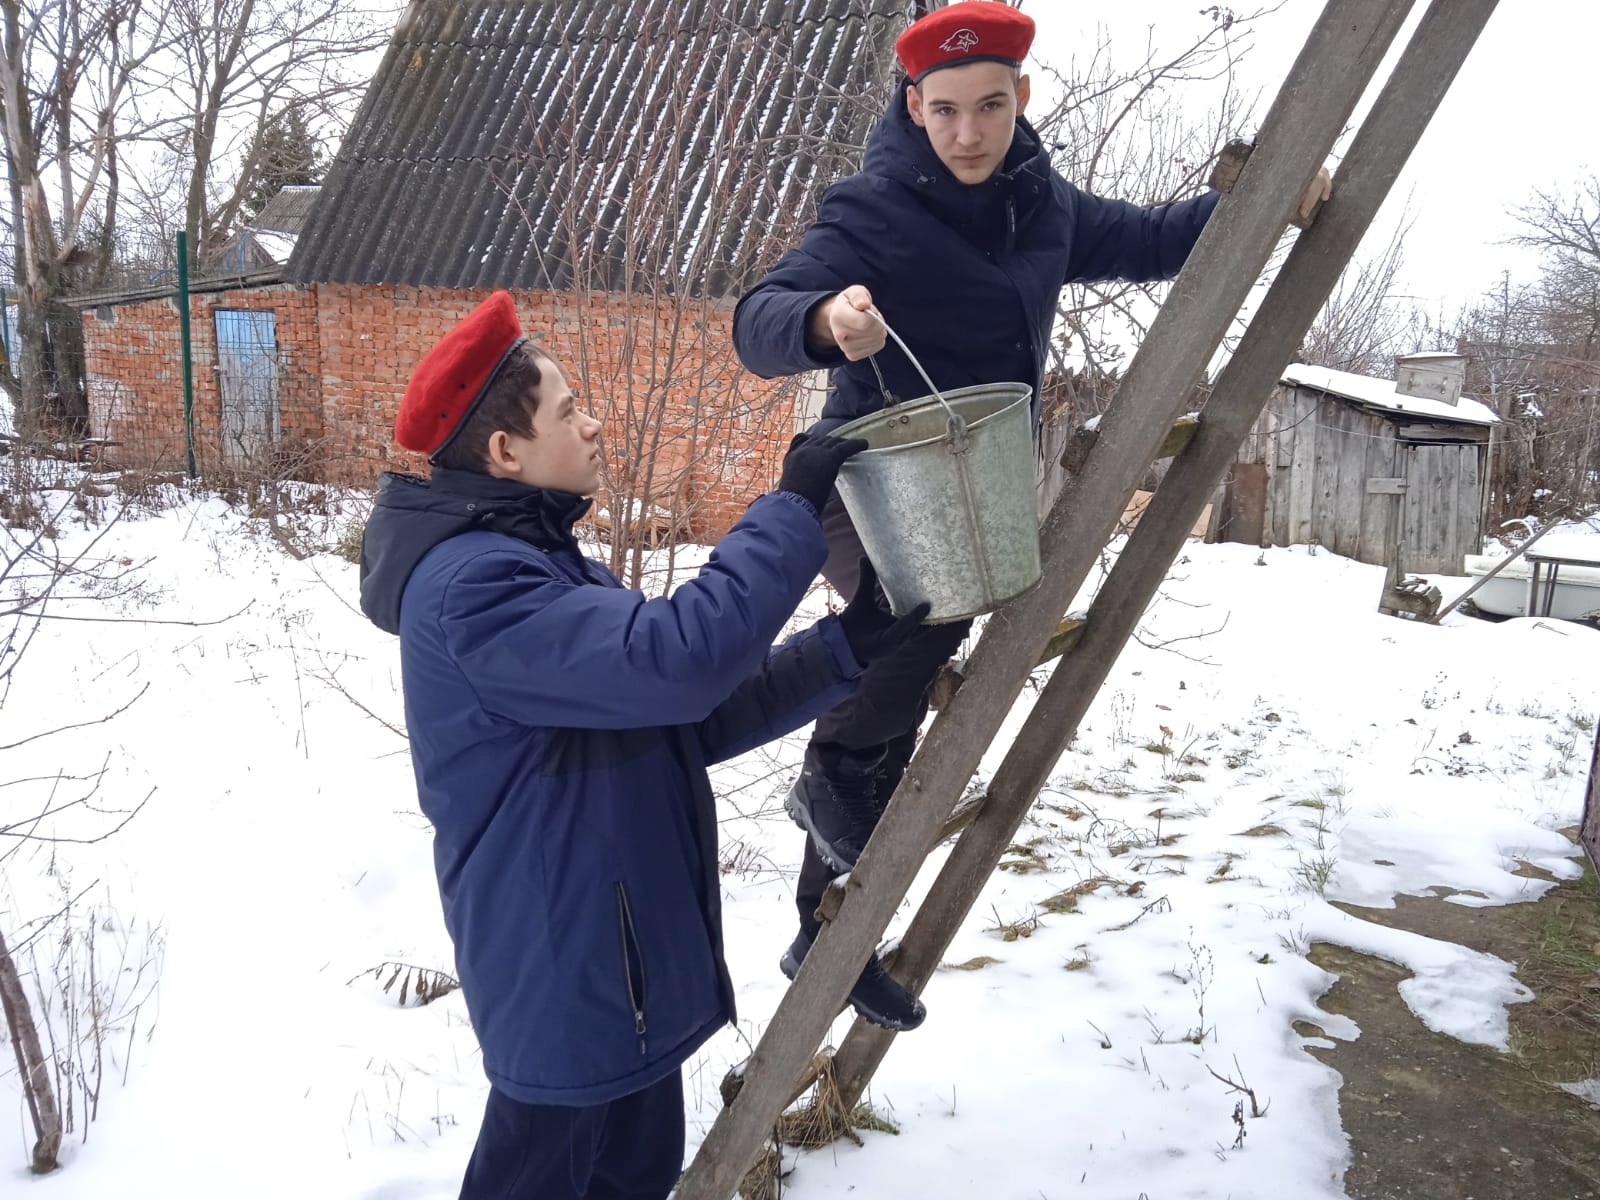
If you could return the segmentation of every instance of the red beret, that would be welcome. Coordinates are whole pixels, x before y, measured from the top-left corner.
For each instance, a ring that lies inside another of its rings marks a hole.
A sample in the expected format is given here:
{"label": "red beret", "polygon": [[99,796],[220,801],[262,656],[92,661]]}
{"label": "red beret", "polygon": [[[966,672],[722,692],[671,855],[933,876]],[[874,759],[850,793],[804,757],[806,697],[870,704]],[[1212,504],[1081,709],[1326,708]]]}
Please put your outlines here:
{"label": "red beret", "polygon": [[973,61],[999,61],[1019,67],[1029,51],[1035,32],[1035,21],[1009,5],[991,0],[965,0],[934,10],[911,24],[896,41],[896,52],[912,82],[917,82],[930,71]]}
{"label": "red beret", "polygon": [[510,293],[499,289],[476,307],[425,354],[415,370],[403,396],[395,424],[395,440],[406,449],[430,455],[443,448],[463,424],[512,350],[525,340]]}

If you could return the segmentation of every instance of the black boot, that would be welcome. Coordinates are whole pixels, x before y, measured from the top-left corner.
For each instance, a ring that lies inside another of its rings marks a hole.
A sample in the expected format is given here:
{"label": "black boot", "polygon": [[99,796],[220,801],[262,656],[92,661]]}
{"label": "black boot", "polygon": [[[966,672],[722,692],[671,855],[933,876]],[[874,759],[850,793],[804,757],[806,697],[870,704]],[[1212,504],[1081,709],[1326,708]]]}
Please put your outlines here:
{"label": "black boot", "polygon": [[830,868],[841,873],[852,870],[873,831],[882,812],[876,801],[876,770],[883,756],[882,747],[867,751],[849,751],[832,745],[808,745],[801,771],[785,800],[785,808],[795,823],[808,832],[819,855]]}
{"label": "black boot", "polygon": [[[896,1031],[913,1031],[922,1024],[926,1015],[925,1007],[919,999],[888,974],[876,954],[869,958],[849,996],[849,1003],[863,1019],[877,1026]],[[780,959],[780,969],[792,982],[812,945],[812,937],[802,929]]]}
{"label": "black boot", "polygon": [[916,727],[899,736],[889,742],[882,757],[874,769],[874,801],[880,814],[885,811],[906,770],[917,746],[919,733]]}

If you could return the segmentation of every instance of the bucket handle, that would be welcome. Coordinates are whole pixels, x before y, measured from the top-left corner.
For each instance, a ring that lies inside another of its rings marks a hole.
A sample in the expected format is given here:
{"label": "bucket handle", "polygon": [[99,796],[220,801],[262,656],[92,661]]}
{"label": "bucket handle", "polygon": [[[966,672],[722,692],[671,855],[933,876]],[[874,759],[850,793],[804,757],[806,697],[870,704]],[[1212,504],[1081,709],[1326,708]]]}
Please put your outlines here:
{"label": "bucket handle", "polygon": [[[865,310],[881,324],[889,337],[897,344],[927,385],[931,393],[945,409],[948,420],[948,432],[953,439],[960,439],[966,432],[965,422],[951,407],[917,358],[902,339],[888,323],[875,305]],[[878,375],[881,386],[883,377],[879,371]],[[877,366],[875,360],[872,365],[877,373]]]}

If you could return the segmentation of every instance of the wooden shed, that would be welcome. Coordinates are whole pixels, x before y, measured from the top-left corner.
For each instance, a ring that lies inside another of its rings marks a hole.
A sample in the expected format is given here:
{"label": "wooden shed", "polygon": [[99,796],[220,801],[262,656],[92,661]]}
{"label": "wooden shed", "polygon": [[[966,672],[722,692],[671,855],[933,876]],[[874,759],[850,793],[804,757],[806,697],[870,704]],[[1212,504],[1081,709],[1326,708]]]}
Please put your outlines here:
{"label": "wooden shed", "polygon": [[1459,396],[1465,359],[1457,355],[1431,354],[1397,358],[1397,382],[1302,364],[1288,366],[1273,397],[1243,444],[1214,509],[1210,539],[1274,545],[1314,544],[1364,562],[1390,566],[1398,543],[1402,571],[1461,574],[1464,556],[1481,550],[1495,415],[1485,404]]}

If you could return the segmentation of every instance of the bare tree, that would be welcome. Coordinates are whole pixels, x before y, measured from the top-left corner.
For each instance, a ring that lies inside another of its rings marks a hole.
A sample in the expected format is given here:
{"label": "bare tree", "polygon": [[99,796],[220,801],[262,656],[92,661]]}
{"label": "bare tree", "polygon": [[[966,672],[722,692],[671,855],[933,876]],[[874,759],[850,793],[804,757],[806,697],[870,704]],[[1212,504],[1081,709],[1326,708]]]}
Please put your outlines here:
{"label": "bare tree", "polygon": [[1525,381],[1515,416],[1523,427],[1528,478],[1521,491],[1532,485],[1531,505],[1522,511],[1573,513],[1592,511],[1600,502],[1600,174],[1577,182],[1569,197],[1540,189],[1518,213],[1524,231],[1515,241],[1543,252],[1539,282],[1523,292],[1521,321],[1537,339],[1538,352],[1531,354],[1533,381]]}
{"label": "bare tree", "polygon": [[262,158],[271,141],[265,134],[288,114],[314,125],[342,127],[352,105],[370,81],[370,64],[362,57],[382,46],[389,36],[393,12],[348,6],[333,0],[170,0],[167,10],[172,27],[172,69],[166,79],[149,79],[149,96],[164,118],[150,133],[168,153],[144,187],[162,209],[177,205],[195,264],[206,261],[236,229],[268,163]]}
{"label": "bare tree", "polygon": [[[106,552],[102,545],[122,514],[114,512],[77,551],[64,552],[56,537],[70,515],[89,510],[97,500],[81,481],[47,489],[37,472],[40,463],[21,452],[0,463],[0,536],[0,712],[17,713],[14,690],[18,668],[43,625],[67,599],[105,600],[137,592],[139,565]],[[51,1024],[48,1004],[42,1009],[46,1040],[24,987],[17,955],[56,919],[37,920],[21,945],[0,927],[0,1004],[35,1136],[30,1168],[38,1174],[54,1170],[63,1137],[80,1115],[85,1127],[96,1111],[102,1043],[110,1027],[96,1010],[88,1028],[80,1028],[75,1011],[67,1012],[66,1042],[59,1041]],[[29,844],[97,843],[119,831],[141,811],[149,796],[124,811],[107,806],[99,794],[108,769],[104,762],[99,767],[59,768],[38,776],[15,770],[0,783],[0,867]],[[0,746],[0,762],[15,763],[14,752],[114,718],[145,694],[142,688],[111,711],[85,720],[60,723],[45,715],[32,732],[20,732],[17,720],[8,724],[8,740]],[[98,1005],[105,997],[92,961],[87,962],[89,1002]],[[7,912],[11,933],[26,929],[14,912]],[[93,1048],[85,1055],[80,1038],[90,1039]],[[92,939],[85,953],[93,957]],[[72,1103],[81,1092],[83,1105]]]}
{"label": "bare tree", "polygon": [[1298,351],[1302,362],[1380,378],[1392,377],[1394,356],[1421,348],[1426,338],[1426,322],[1412,304],[1404,303],[1394,293],[1404,258],[1404,240],[1410,226],[1409,221],[1397,227],[1385,247],[1377,254],[1348,265]]}
{"label": "bare tree", "polygon": [[862,146],[842,142],[797,115],[820,110],[854,114],[826,128],[865,130],[888,98],[888,74],[871,75],[862,88],[813,68],[777,29],[747,29],[715,13],[697,20],[669,0],[660,0],[648,17],[649,33],[631,47],[628,77],[648,81],[649,97],[622,104],[594,82],[577,54],[559,92],[529,112],[515,167],[497,180],[530,227],[577,342],[576,372],[605,424],[608,472],[602,501],[612,569],[633,585],[644,581],[648,549],[669,546],[662,587],[669,586],[677,541],[717,531],[717,509],[768,484],[793,424],[797,380],[758,381],[744,372],[732,348],[731,318],[737,290],[797,239],[812,215],[820,187],[858,164]]}
{"label": "bare tree", "polygon": [[[1149,204],[1167,203],[1191,195],[1203,185],[1217,156],[1249,121],[1248,105],[1232,80],[1250,28],[1261,16],[1215,6],[1201,11],[1210,23],[1179,49],[1162,52],[1150,40],[1133,60],[1104,33],[1091,50],[1064,63],[1044,63],[1034,90],[1057,93],[1055,104],[1032,120],[1056,167],[1067,180],[1095,194]],[[1040,449],[1040,505],[1047,507],[1063,482],[1057,462],[1071,432],[1086,420],[1103,413],[1115,394],[1121,372],[1158,309],[1166,285],[1113,282],[1071,285],[1062,291],[1042,396],[1044,425]],[[1210,89],[1218,93],[1209,111],[1195,118],[1178,101]]]}
{"label": "bare tree", "polygon": [[1592,270],[1600,270],[1600,175],[1592,175],[1576,186],[1571,199],[1565,199],[1552,191],[1536,190],[1532,201],[1522,207],[1517,214],[1526,231],[1515,239],[1519,243],[1546,251],[1562,262],[1580,263]]}
{"label": "bare tree", "polygon": [[1525,231],[1514,240],[1544,252],[1543,272],[1535,304],[1547,336],[1569,356],[1585,362],[1600,361],[1600,175],[1592,175],[1577,185],[1570,200],[1544,190],[1534,192],[1534,199],[1517,213]]}
{"label": "bare tree", "polygon": [[[1096,194],[1150,204],[1166,203],[1195,193],[1204,182],[1218,153],[1248,120],[1244,99],[1232,82],[1234,67],[1242,53],[1240,41],[1256,18],[1218,7],[1206,13],[1212,23],[1180,49],[1163,53],[1150,41],[1135,61],[1114,54],[1110,36],[1103,35],[1087,56],[1044,66],[1041,74],[1060,92],[1055,105],[1033,121],[1058,170],[1075,185]],[[1114,282],[1071,286],[1062,293],[1056,366],[1080,359],[1092,368],[1116,366],[1128,357],[1155,310],[1160,292],[1151,285]],[[1186,116],[1178,98],[1220,84],[1221,92],[1211,111],[1197,118]]]}
{"label": "bare tree", "polygon": [[1455,346],[1469,358],[1466,391],[1490,405],[1502,421],[1490,484],[1491,525],[1530,515],[1546,519],[1592,512],[1600,502],[1600,357],[1592,334],[1600,308],[1582,262],[1548,258],[1537,282],[1514,284],[1508,273],[1499,287],[1462,311],[1455,323]]}
{"label": "bare tree", "polygon": [[[20,429],[29,435],[51,427],[81,434],[88,416],[78,315],[59,302],[79,276],[103,265],[112,244],[118,205],[118,141],[130,132],[120,123],[139,74],[165,44],[165,16],[161,8],[147,9],[142,0],[0,0],[3,41],[0,45],[0,113],[10,173],[13,230],[16,238],[15,276],[19,293],[20,371],[0,371],[0,383],[17,404]],[[88,221],[95,199],[100,199],[97,221]]]}

